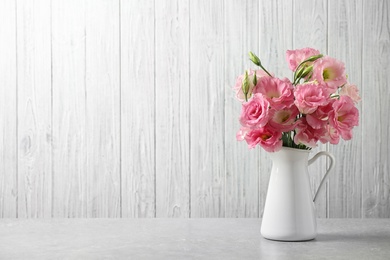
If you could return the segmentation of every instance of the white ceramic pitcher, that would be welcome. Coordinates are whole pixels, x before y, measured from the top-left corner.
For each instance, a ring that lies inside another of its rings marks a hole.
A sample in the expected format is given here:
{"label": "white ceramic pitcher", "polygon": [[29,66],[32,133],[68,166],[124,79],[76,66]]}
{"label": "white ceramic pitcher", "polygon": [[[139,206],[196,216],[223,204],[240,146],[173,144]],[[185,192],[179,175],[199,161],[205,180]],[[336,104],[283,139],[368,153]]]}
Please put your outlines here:
{"label": "white ceramic pitcher", "polygon": [[[283,147],[280,151],[273,153],[269,153],[273,162],[262,221],[261,230],[262,236],[268,239],[284,241],[302,241],[314,239],[317,233],[316,226],[316,216],[314,202],[322,188],[329,173],[333,169],[335,160],[334,156],[327,152],[322,151],[316,154],[312,159],[308,160],[310,151]],[[316,159],[322,155],[330,157],[330,165],[321,182],[313,199],[309,180],[308,169],[308,165],[312,164]]]}

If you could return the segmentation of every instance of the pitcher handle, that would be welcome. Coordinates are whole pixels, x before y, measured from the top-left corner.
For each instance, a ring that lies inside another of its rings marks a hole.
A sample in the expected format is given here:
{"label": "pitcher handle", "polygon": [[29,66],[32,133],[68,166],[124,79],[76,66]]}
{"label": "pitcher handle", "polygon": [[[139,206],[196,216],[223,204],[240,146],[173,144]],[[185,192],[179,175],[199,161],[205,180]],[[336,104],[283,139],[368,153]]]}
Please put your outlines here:
{"label": "pitcher handle", "polygon": [[321,181],[317,190],[314,197],[313,202],[315,202],[317,197],[322,189],[323,189],[323,185],[325,182],[327,178],[329,173],[333,170],[335,163],[335,158],[331,153],[324,151],[320,151],[322,152],[319,152],[315,155],[308,161],[308,165],[312,164],[315,161],[321,156],[327,156],[330,160],[330,165]]}

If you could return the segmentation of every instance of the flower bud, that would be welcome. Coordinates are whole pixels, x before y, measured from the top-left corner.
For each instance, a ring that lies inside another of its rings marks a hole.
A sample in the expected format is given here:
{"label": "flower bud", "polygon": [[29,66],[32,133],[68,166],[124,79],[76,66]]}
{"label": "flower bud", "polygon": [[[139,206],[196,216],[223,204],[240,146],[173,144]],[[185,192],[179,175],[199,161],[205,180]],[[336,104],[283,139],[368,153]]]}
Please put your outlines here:
{"label": "flower bud", "polygon": [[249,52],[249,57],[250,59],[255,65],[260,66],[261,66],[261,62],[260,60],[256,55],[251,52]]}
{"label": "flower bud", "polygon": [[254,72],[253,85],[256,86],[257,84],[257,78],[256,71]]}
{"label": "flower bud", "polygon": [[248,72],[246,71],[245,70],[245,74],[242,84],[242,90],[245,96],[245,98],[246,102],[248,99],[247,97],[249,90],[250,85],[249,84]]}
{"label": "flower bud", "polygon": [[300,78],[303,73],[305,69],[304,65],[303,67],[302,65],[296,73],[295,79],[296,77],[296,79]]}
{"label": "flower bud", "polygon": [[313,66],[306,66],[308,67],[303,67],[304,69],[300,77],[300,78],[304,78],[305,77],[310,73],[312,72],[313,68]]}
{"label": "flower bud", "polygon": [[318,59],[323,57],[323,55],[321,54],[317,54],[319,55],[315,55],[310,57],[303,62],[313,62]]}

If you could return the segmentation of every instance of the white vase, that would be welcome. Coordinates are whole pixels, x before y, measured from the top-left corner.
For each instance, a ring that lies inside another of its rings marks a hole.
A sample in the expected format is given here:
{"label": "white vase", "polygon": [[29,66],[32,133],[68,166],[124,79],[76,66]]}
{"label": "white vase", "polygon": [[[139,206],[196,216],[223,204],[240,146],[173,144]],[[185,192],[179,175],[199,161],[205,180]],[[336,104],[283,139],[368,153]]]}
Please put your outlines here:
{"label": "white vase", "polygon": [[[267,194],[261,228],[261,233],[263,237],[273,240],[286,241],[302,241],[314,239],[317,233],[316,228],[316,217],[314,201],[322,189],[329,172],[333,169],[335,158],[329,152],[318,152],[312,159],[308,160],[310,151],[284,147],[280,151],[270,154],[273,164]],[[328,156],[330,160],[330,165],[321,182],[313,199],[309,180],[308,169],[308,165],[314,162],[318,157],[323,155]]]}

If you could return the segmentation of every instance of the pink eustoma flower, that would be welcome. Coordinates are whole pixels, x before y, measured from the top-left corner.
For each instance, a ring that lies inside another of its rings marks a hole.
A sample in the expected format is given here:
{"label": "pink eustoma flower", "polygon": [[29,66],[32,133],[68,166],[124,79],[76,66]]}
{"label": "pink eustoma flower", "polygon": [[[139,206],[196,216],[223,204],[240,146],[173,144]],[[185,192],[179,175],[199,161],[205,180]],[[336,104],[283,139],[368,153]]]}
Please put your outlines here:
{"label": "pink eustoma flower", "polygon": [[359,91],[356,85],[350,85],[348,84],[344,86],[341,89],[339,94],[341,95],[345,95],[350,97],[355,103],[357,103],[362,100],[361,99],[359,95]]}
{"label": "pink eustoma flower", "polygon": [[280,110],[276,110],[272,115],[269,122],[269,126],[275,129],[276,130],[284,132],[291,131],[295,128],[296,124],[296,117],[299,113],[299,111],[295,105],[294,104],[289,107]]}
{"label": "pink eustoma flower", "polygon": [[347,81],[345,73],[345,68],[344,63],[338,60],[328,56],[322,58],[315,61],[313,65],[313,79],[318,81],[321,84],[325,83],[327,87],[327,94],[329,95],[336,92],[337,88],[345,84]]}
{"label": "pink eustoma flower", "polygon": [[[302,48],[304,49],[291,50],[287,50],[286,53],[286,59],[290,69],[293,71],[295,71],[299,65],[301,63],[305,60],[312,56],[317,55],[321,54],[320,53],[319,51],[311,48]],[[305,65],[309,65],[309,63],[305,63]]]}
{"label": "pink eustoma flower", "polygon": [[324,120],[324,118],[319,117],[314,113],[312,114],[310,114],[306,115],[306,119],[308,124],[313,128],[315,129],[319,129],[325,127],[327,123],[327,120]]}
{"label": "pink eustoma flower", "polygon": [[328,124],[327,126],[326,124],[325,130],[326,130],[323,136],[320,137],[320,141],[324,144],[328,142],[329,142],[332,144],[338,144],[339,142],[340,137],[338,131],[333,127]]}
{"label": "pink eustoma flower", "polygon": [[[248,100],[252,95],[253,88],[256,86],[253,83],[255,73],[256,71],[257,83],[261,77],[269,77],[263,70],[259,70],[253,71],[255,70],[249,70],[248,72],[249,90],[247,96]],[[236,79],[236,85],[235,83],[234,89],[236,93],[236,97],[240,102],[244,102],[245,100],[245,94],[243,93],[242,86],[243,80],[245,76],[245,74],[241,75]]]}
{"label": "pink eustoma flower", "polygon": [[237,141],[241,141],[245,140],[246,133],[247,134],[250,130],[250,128],[245,127],[241,127],[239,131],[237,132],[236,137]]}
{"label": "pink eustoma flower", "polygon": [[277,109],[282,109],[290,106],[294,102],[293,87],[292,83],[287,79],[282,80],[278,78],[272,77],[274,78],[268,77],[262,77],[259,81],[257,86],[253,89],[253,93],[261,93],[269,102],[272,108]]}
{"label": "pink eustoma flower", "polygon": [[331,110],[333,110],[333,109],[332,105],[335,100],[330,98],[330,102],[325,106],[321,106],[316,109],[313,113],[309,114],[306,115],[306,118],[307,122],[312,128],[316,129],[325,128],[328,123],[328,116]]}
{"label": "pink eustoma flower", "polygon": [[317,142],[319,141],[321,137],[325,135],[325,129],[323,128],[319,129],[315,129],[313,128],[307,123],[306,118],[303,117],[298,120],[299,121],[296,128],[295,127],[296,133],[294,137],[294,142],[297,144],[303,144],[307,146],[312,148],[317,146]]}
{"label": "pink eustoma flower", "polygon": [[262,94],[254,94],[252,99],[247,102],[242,104],[242,110],[240,118],[240,122],[242,126],[254,128],[259,128],[265,126],[268,122],[270,117],[269,102],[264,98]]}
{"label": "pink eustoma flower", "polygon": [[336,129],[344,140],[350,140],[352,137],[352,130],[354,126],[358,126],[359,122],[359,113],[358,109],[354,105],[353,100],[348,96],[341,96],[339,100],[336,100],[333,104],[333,110],[329,114],[329,121],[330,125]]}
{"label": "pink eustoma flower", "polygon": [[313,83],[304,83],[306,84],[297,85],[295,91],[295,99],[294,103],[298,108],[301,113],[306,114],[310,114],[314,112],[318,107],[327,105],[329,103],[330,99],[329,95],[324,90],[323,86]]}
{"label": "pink eustoma flower", "polygon": [[281,141],[282,134],[281,132],[273,130],[273,129],[266,126],[266,127],[261,128],[257,129],[254,129],[245,135],[245,139],[247,143],[249,148],[253,148],[257,145],[259,145],[265,150],[269,152],[275,152],[280,150],[282,146],[282,139]]}

